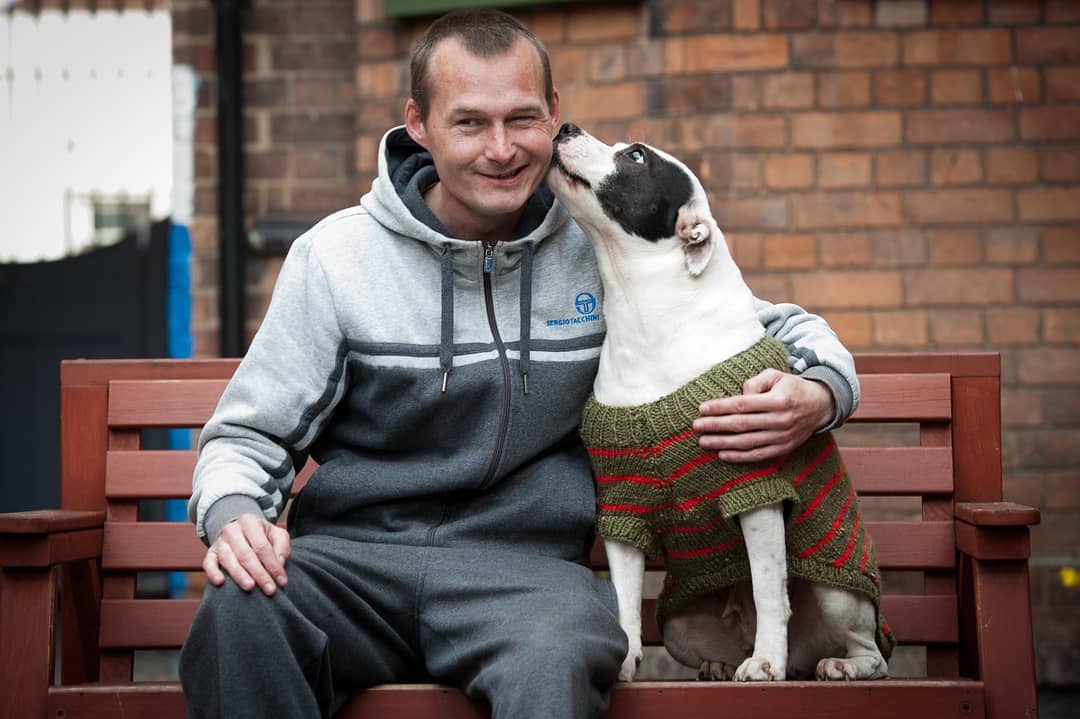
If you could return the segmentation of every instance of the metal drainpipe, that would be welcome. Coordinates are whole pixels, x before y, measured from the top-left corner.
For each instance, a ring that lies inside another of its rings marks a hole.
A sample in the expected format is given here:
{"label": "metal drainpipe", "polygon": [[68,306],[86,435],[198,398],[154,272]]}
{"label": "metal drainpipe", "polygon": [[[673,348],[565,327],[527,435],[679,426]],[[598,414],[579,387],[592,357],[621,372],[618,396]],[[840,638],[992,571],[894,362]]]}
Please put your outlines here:
{"label": "metal drainpipe", "polygon": [[218,163],[219,283],[220,347],[222,357],[239,357],[244,353],[246,337],[245,324],[245,297],[246,283],[245,268],[243,139],[242,56],[242,13],[244,0],[213,0],[216,7],[217,104]]}

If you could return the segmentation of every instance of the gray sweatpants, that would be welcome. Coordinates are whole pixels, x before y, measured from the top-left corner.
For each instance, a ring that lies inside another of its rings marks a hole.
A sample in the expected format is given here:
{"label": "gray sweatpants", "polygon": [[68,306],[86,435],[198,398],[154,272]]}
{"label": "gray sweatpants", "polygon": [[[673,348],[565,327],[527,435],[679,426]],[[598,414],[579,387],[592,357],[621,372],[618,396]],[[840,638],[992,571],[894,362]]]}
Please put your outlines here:
{"label": "gray sweatpants", "polygon": [[331,537],[310,535],[294,539],[287,567],[288,585],[269,598],[256,589],[247,594],[228,578],[222,588],[209,587],[180,656],[180,676],[190,717],[315,717],[333,714],[354,690],[380,683],[432,680],[462,688],[469,696],[488,700],[497,719],[600,717],[628,646],[618,623],[614,592],[609,582],[576,563],[502,549],[425,547],[364,543]]}

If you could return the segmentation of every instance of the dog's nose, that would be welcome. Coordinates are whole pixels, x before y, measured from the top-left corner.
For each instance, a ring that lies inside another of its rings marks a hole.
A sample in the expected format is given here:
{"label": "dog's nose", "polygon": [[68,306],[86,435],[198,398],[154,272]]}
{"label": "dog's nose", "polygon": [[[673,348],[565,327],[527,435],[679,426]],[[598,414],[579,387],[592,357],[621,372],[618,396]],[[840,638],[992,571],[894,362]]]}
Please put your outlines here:
{"label": "dog's nose", "polygon": [[582,134],[583,131],[575,125],[570,123],[564,123],[560,129],[556,137],[556,140],[567,138]]}

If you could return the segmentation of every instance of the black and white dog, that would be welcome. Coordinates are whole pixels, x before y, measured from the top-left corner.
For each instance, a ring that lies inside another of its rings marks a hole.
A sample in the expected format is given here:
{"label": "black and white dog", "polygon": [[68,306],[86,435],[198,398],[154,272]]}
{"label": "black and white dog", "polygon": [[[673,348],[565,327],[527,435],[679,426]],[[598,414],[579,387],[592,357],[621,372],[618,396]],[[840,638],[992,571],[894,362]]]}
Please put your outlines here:
{"label": "black and white dog", "polygon": [[[640,612],[646,552],[663,552],[669,573],[665,588],[674,610],[659,617],[665,645],[675,659],[698,670],[702,678],[747,681],[817,676],[821,679],[865,679],[885,677],[893,639],[878,612],[877,570],[871,543],[857,517],[857,500],[844,485],[827,484],[815,498],[796,497],[731,512],[731,516],[684,518],[718,500],[722,489],[679,493],[679,488],[709,457],[690,459],[674,470],[602,469],[597,463],[636,459],[657,467],[670,447],[685,445],[700,452],[692,433],[665,437],[644,446],[631,442],[590,449],[597,475],[600,513],[607,507],[616,516],[609,525],[599,524],[618,598],[620,623],[631,645],[619,678],[631,680],[642,657]],[[754,308],[752,296],[730,254],[699,180],[678,159],[642,143],[608,146],[573,125],[564,125],[556,138],[548,185],[593,242],[604,286],[607,333],[594,386],[596,412],[654,407],[718,365],[767,340]],[[722,587],[696,583],[695,578],[672,579],[672,568],[685,556],[691,569],[732,548],[743,551],[734,563],[750,566],[747,575]],[[793,524],[835,499],[837,509],[828,517],[852,514],[856,525],[804,541],[798,557],[792,557],[793,541],[812,522]],[[738,536],[722,545],[713,540],[681,550],[666,540],[709,531],[724,524]],[[837,549],[823,570],[806,571],[805,558],[829,542]],[[640,523],[658,518],[663,542],[639,532]],[[732,475],[725,487],[779,466]],[[652,490],[670,493],[651,504],[635,493]],[[603,531],[622,522],[633,525],[624,536]],[[833,451],[836,446],[826,434],[817,457]],[[852,578],[855,588],[835,579],[830,566]],[[632,493],[605,505],[604,491]],[[592,410],[586,408],[583,436]],[[699,589],[679,595],[684,586]]]}

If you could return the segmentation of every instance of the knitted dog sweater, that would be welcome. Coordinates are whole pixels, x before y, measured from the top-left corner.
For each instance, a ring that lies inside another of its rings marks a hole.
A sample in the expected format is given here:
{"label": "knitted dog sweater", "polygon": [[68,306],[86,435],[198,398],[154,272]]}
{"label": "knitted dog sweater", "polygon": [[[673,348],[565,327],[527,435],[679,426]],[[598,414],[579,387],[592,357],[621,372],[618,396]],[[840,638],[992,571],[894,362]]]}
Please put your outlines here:
{"label": "knitted dog sweater", "polygon": [[860,518],[857,498],[831,433],[814,434],[802,447],[779,459],[749,464],[722,463],[714,452],[701,449],[691,426],[702,401],[740,394],[743,381],[768,368],[786,370],[787,350],[768,335],[752,347],[714,367],[676,391],[652,403],[634,407],[605,407],[589,396],[580,430],[593,465],[598,497],[597,530],[600,537],[624,541],[642,550],[650,558],[663,553],[667,574],[656,612],[659,627],[696,597],[750,578],[750,566],[736,514],[780,501],[785,502],[785,525],[789,575],[858,592],[869,596],[878,608],[877,644],[887,659],[896,641],[880,612],[879,576],[872,541]]}

